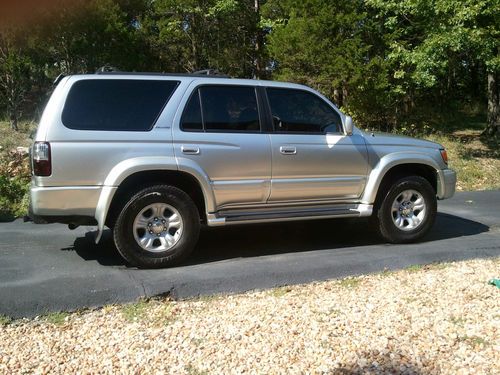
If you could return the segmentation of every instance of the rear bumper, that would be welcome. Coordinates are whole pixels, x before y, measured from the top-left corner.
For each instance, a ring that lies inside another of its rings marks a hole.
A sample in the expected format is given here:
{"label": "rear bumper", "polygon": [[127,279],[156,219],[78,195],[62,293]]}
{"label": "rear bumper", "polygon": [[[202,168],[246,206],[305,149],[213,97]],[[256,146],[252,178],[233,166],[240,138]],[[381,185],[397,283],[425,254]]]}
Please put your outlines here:
{"label": "rear bumper", "polygon": [[437,191],[437,195],[438,199],[445,199],[450,198],[454,195],[456,187],[456,183],[457,179],[456,176],[456,172],[450,169],[446,169],[438,171],[438,175],[437,184],[438,182]]}
{"label": "rear bumper", "polygon": [[102,190],[101,186],[42,187],[32,185],[30,192],[30,216],[35,217],[64,217],[68,216],[79,217],[90,217],[94,218],[97,204]]}

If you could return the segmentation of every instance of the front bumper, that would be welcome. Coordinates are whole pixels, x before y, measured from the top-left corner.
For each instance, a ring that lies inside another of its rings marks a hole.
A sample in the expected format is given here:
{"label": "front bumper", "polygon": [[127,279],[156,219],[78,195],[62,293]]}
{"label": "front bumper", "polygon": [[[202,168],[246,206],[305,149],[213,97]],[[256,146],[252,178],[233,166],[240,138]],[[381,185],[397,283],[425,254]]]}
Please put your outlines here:
{"label": "front bumper", "polygon": [[457,182],[456,172],[450,169],[438,170],[437,189],[437,195],[438,199],[445,199],[450,198],[454,195],[456,187],[456,180]]}

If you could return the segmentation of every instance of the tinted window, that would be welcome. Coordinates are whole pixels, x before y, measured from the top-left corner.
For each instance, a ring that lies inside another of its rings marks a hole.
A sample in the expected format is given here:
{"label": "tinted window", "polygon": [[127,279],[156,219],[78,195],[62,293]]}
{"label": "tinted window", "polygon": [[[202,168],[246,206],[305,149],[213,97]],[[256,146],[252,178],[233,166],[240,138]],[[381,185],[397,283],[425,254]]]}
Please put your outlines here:
{"label": "tinted window", "polygon": [[322,99],[315,95],[306,91],[290,89],[267,88],[267,93],[270,104],[273,117],[274,129],[277,132],[323,133],[330,132],[341,132],[341,119],[338,113]]}
{"label": "tinted window", "polygon": [[181,129],[191,131],[203,130],[199,93],[197,89],[192,95],[184,110],[181,121]]}
{"label": "tinted window", "polygon": [[62,120],[65,126],[72,129],[89,130],[147,131],[151,129],[164,106],[174,91],[179,82],[173,81],[100,79],[98,80],[83,80],[75,83],[68,94],[62,115]]}
{"label": "tinted window", "polygon": [[201,104],[203,112],[203,117],[204,127],[206,131],[214,130],[221,131],[260,131],[260,125],[255,88],[251,87],[211,86],[204,86],[200,88]]}

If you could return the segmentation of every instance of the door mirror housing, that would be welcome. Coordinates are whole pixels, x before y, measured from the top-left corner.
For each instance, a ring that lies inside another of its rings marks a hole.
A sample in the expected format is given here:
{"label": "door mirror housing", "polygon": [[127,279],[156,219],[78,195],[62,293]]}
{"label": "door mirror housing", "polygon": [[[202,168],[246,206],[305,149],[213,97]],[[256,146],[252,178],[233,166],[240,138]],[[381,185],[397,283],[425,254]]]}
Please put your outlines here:
{"label": "door mirror housing", "polygon": [[353,121],[351,116],[346,116],[344,122],[344,130],[346,135],[351,136],[353,133]]}

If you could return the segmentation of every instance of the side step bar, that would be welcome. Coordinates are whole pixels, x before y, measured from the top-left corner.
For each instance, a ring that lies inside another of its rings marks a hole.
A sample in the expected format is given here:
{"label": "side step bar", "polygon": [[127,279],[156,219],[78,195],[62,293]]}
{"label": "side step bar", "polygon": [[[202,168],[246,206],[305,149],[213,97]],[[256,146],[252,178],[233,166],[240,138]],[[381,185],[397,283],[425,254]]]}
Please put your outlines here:
{"label": "side step bar", "polygon": [[344,206],[336,208],[328,207],[320,207],[313,209],[303,209],[297,208],[293,209],[267,211],[258,210],[245,212],[239,211],[232,212],[228,211],[215,214],[208,214],[207,221],[208,226],[220,226],[238,224],[244,224],[287,221],[306,220],[334,218],[365,217],[372,215],[373,205],[359,204],[348,207]]}

